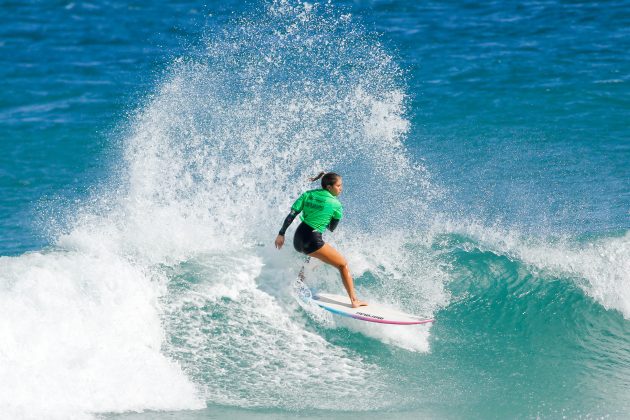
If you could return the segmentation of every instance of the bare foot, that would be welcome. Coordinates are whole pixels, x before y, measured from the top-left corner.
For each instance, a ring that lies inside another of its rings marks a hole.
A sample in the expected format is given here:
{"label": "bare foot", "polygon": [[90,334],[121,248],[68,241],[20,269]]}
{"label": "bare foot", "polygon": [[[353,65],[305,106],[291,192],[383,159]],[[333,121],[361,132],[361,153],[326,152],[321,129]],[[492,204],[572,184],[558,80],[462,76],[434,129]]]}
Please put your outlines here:
{"label": "bare foot", "polygon": [[351,303],[352,308],[357,308],[363,306],[368,306],[368,303],[357,299],[356,300],[352,300]]}

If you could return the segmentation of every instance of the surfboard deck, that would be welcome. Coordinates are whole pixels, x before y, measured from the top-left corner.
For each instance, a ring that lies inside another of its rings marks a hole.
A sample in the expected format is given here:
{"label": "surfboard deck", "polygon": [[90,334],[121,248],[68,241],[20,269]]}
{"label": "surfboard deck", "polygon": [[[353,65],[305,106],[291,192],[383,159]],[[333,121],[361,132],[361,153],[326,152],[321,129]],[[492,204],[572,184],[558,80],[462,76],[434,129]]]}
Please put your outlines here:
{"label": "surfboard deck", "polygon": [[384,324],[405,325],[413,325],[429,323],[435,321],[432,319],[425,319],[395,310],[376,303],[369,302],[370,305],[352,309],[349,297],[340,295],[324,293],[314,293],[312,296],[312,301],[319,306],[335,314],[352,318],[364,321]]}

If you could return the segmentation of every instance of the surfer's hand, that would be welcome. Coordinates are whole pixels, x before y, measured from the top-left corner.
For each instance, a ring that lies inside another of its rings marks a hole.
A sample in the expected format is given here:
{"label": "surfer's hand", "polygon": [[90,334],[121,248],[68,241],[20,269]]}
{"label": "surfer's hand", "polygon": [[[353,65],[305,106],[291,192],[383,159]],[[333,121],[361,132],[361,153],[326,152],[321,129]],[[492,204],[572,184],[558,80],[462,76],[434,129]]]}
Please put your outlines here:
{"label": "surfer's hand", "polygon": [[285,238],[284,237],[283,235],[277,235],[276,239],[275,240],[275,245],[277,249],[281,249],[284,243]]}

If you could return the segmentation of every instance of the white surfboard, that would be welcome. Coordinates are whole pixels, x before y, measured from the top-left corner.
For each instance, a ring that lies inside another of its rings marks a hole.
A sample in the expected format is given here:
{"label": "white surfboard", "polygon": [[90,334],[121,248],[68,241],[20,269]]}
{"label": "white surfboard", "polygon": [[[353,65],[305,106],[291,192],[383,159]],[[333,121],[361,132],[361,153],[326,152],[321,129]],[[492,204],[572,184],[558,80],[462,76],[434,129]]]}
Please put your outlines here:
{"label": "white surfboard", "polygon": [[364,306],[357,308],[352,308],[350,300],[348,296],[339,295],[324,293],[317,293],[312,295],[312,301],[319,306],[335,314],[352,318],[364,321],[387,324],[404,325],[412,325],[429,323],[435,321],[432,319],[425,319],[388,308],[379,304],[370,302],[368,306]]}

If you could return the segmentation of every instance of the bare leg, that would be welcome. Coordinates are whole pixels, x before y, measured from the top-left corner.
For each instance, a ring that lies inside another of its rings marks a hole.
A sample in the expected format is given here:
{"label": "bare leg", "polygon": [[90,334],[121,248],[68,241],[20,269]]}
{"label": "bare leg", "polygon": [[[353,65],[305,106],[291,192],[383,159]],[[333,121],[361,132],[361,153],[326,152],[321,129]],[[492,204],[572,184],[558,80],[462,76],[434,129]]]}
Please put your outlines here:
{"label": "bare leg", "polygon": [[328,244],[324,244],[324,246],[318,250],[308,255],[317,258],[326,263],[338,268],[345,288],[350,298],[352,307],[356,308],[360,306],[366,306],[368,303],[358,300],[355,294],[353,280],[345,258],[334,248]]}

